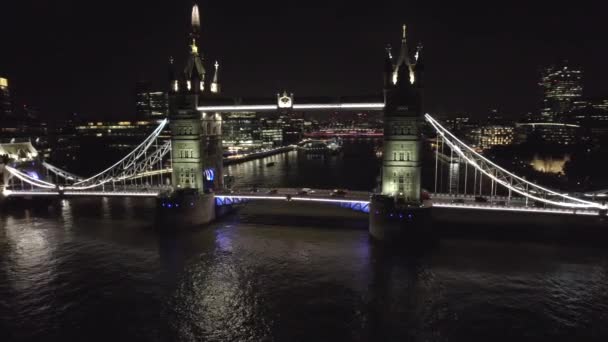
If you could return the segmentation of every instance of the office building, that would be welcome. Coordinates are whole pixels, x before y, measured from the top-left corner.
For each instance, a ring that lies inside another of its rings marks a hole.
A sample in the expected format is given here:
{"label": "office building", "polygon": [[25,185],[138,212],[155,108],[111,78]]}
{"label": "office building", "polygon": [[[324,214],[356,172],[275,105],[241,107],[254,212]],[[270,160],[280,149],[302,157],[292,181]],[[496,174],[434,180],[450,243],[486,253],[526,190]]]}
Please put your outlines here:
{"label": "office building", "polygon": [[498,145],[509,145],[513,143],[514,133],[514,127],[509,125],[505,125],[489,124],[472,129],[466,134],[467,138],[475,148],[482,151]]}
{"label": "office building", "polygon": [[136,114],[137,120],[146,120],[163,118],[168,115],[168,94],[165,92],[152,90],[150,84],[147,82],[137,82],[136,99]]}
{"label": "office building", "polygon": [[558,65],[553,65],[543,69],[539,85],[542,90],[543,96],[541,112],[541,116],[544,120],[552,122],[561,121],[566,119],[568,114],[574,107],[575,102],[579,100],[583,94],[583,73],[582,69],[570,66],[565,62]]}

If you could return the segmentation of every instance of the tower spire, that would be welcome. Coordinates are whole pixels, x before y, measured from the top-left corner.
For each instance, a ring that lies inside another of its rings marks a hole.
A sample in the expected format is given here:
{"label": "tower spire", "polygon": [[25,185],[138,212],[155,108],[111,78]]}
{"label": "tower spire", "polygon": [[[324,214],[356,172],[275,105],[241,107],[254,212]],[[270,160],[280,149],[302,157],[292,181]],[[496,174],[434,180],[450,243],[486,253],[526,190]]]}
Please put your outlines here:
{"label": "tower spire", "polygon": [[200,28],[200,18],[198,6],[195,3],[192,8],[191,17],[191,28],[190,37],[191,41],[190,48],[190,55],[188,61],[184,70],[185,78],[187,84],[186,89],[195,92],[204,91],[205,71],[202,60],[202,54],[199,54],[196,40],[199,38]]}
{"label": "tower spire", "polygon": [[175,72],[175,67],[174,60],[173,56],[169,56],[169,74],[170,88],[170,92],[177,92],[179,88],[179,83],[176,71]]}
{"label": "tower spire", "polygon": [[390,86],[390,85],[396,83],[394,82],[393,81],[393,69],[394,69],[392,52],[391,50],[391,46],[387,45],[385,49],[386,51],[384,63],[384,84],[385,88]]}
{"label": "tower spire", "polygon": [[216,60],[214,65],[215,69],[214,77],[210,86],[210,89],[212,93],[218,93],[220,92],[220,88],[218,80],[219,66],[219,64],[217,60]]}
{"label": "tower spire", "polygon": [[[407,68],[409,71],[409,82],[413,84],[415,78],[412,66],[410,62],[409,54],[409,50],[407,44],[407,28],[406,24],[403,24],[402,29],[402,40],[401,47],[397,61],[395,65],[395,69],[393,73],[393,83],[397,84],[397,80],[400,74],[400,70],[399,69],[403,68]],[[404,74],[407,75],[407,73]]]}
{"label": "tower spire", "polygon": [[200,19],[198,6],[195,4],[194,4],[192,9],[191,18],[191,23],[193,34],[194,32],[198,33],[200,30]]}
{"label": "tower spire", "polygon": [[194,4],[192,8],[191,17],[191,29],[190,36],[191,42],[190,46],[191,48],[191,52],[194,54],[198,53],[198,48],[196,44],[196,41],[199,37],[200,31],[200,17],[199,12],[198,5]]}

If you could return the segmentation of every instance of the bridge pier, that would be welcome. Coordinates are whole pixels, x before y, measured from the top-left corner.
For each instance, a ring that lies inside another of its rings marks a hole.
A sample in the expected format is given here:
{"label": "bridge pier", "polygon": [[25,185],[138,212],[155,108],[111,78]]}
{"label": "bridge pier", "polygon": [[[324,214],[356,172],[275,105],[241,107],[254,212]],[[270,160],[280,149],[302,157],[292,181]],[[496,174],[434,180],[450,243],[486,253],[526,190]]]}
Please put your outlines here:
{"label": "bridge pier", "polygon": [[160,196],[157,200],[157,211],[160,225],[165,228],[173,228],[177,226],[189,226],[206,224],[214,221],[216,217],[215,206],[215,197],[213,193],[205,194],[207,193],[200,194],[196,191],[192,189],[185,189],[175,191],[169,195],[165,196]]}
{"label": "bridge pier", "polygon": [[389,244],[418,242],[422,239],[427,239],[432,236],[431,213],[431,208],[421,205],[397,205],[393,197],[383,195],[373,195],[370,201],[369,224],[369,233],[372,238],[377,241]]}

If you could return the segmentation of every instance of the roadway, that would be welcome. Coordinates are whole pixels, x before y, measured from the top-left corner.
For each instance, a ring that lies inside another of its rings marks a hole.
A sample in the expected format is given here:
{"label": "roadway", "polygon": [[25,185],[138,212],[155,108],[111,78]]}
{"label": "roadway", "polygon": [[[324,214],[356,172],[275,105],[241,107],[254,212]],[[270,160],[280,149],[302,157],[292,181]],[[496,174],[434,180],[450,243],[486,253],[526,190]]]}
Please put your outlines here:
{"label": "roadway", "polygon": [[[259,188],[255,189],[237,189],[218,192],[214,195],[220,205],[238,202],[244,200],[286,200],[298,202],[336,203],[367,210],[372,193],[365,191],[346,191],[341,197],[331,193],[334,189],[284,188]],[[554,214],[587,215],[600,215],[600,211],[595,209],[581,209],[550,207],[537,207],[523,197],[506,197],[502,196],[484,197],[488,202],[481,202],[472,195],[460,195],[439,193],[435,194],[430,193],[430,206],[441,208],[464,209],[470,209],[494,211],[507,211]],[[154,198],[159,196],[162,192],[169,191],[170,187],[165,186],[160,188],[140,186],[132,186],[119,189],[115,191],[67,190],[62,192],[54,190],[13,190],[3,189],[1,194],[7,197],[21,197],[28,198],[40,196],[89,197],[145,197]],[[308,189],[304,193],[302,189]]]}

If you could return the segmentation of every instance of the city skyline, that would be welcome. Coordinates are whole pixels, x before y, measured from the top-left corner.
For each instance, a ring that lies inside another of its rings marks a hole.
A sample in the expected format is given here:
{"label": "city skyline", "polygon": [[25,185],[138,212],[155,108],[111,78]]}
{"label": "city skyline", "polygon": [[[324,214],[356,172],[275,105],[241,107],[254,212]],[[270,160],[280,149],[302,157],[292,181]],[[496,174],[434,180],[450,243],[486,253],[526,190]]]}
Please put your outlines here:
{"label": "city skyline", "polygon": [[[411,32],[410,44],[423,43],[426,65],[432,65],[427,74],[425,101],[429,112],[481,115],[496,107],[508,117],[516,117],[540,109],[540,92],[537,85],[542,67],[567,59],[585,70],[585,96],[603,96],[601,82],[608,73],[602,62],[608,55],[608,49],[601,46],[602,30],[594,19],[605,5],[598,4],[565,12],[538,3],[524,11],[513,5],[490,9],[470,5],[437,7],[413,3],[383,2],[372,8],[338,2],[332,4],[308,3],[305,8],[286,7],[274,2],[233,7],[217,3],[200,1],[202,36],[200,45],[210,66],[217,58],[222,66],[223,91],[230,96],[270,96],[283,88],[302,96],[318,96],[363,95],[381,92],[384,47],[388,42],[396,49],[399,43],[401,23],[407,23]],[[7,52],[0,56],[0,72],[9,79],[17,100],[39,107],[45,118],[62,118],[75,111],[86,118],[132,118],[136,115],[133,103],[136,82],[149,79],[155,88],[165,87],[169,55],[182,60],[188,28],[182,20],[190,4],[149,4],[137,1],[127,4],[105,3],[92,11],[70,2],[43,6],[34,1],[7,4],[5,13],[13,13],[3,24],[22,34],[6,37]]]}

